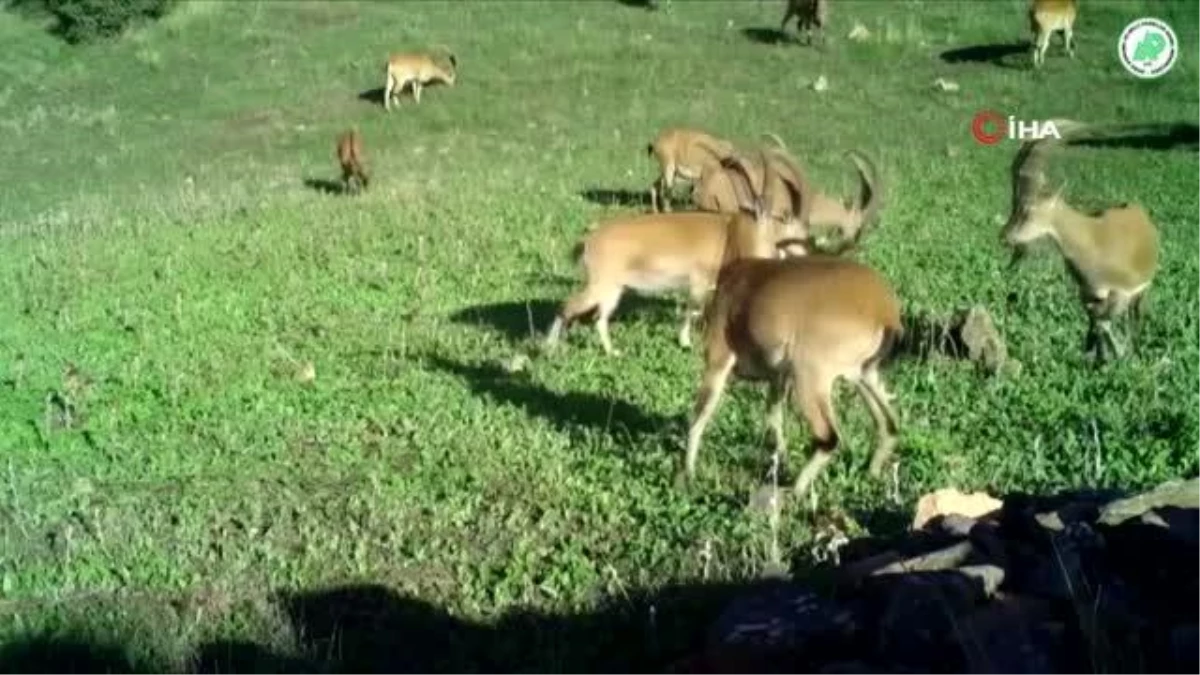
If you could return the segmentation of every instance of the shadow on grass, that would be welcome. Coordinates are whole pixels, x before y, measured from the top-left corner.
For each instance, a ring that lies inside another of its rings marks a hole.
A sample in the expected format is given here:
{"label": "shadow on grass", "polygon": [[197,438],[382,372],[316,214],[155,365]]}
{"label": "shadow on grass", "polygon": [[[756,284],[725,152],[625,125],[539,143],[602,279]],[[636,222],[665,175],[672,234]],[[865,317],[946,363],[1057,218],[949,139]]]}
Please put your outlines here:
{"label": "shadow on grass", "polygon": [[160,667],[131,658],[127,650],[121,646],[78,636],[66,635],[36,636],[19,641],[10,641],[0,647],[0,673],[95,673],[164,672]]}
{"label": "shadow on grass", "polygon": [[1200,147],[1200,125],[1189,123],[1179,123],[1177,124],[1165,124],[1155,128],[1149,128],[1143,132],[1130,133],[1129,135],[1110,138],[1081,139],[1069,142],[1073,146],[1103,148],[1122,148],[1152,150],[1172,150],[1181,146]]}
{"label": "shadow on grass", "polygon": [[[785,581],[766,580],[741,583],[685,583],[648,590],[637,589],[601,600],[593,611],[578,613],[547,613],[517,608],[488,623],[457,618],[438,606],[377,584],[360,584],[272,594],[269,602],[285,617],[297,646],[294,654],[273,647],[240,640],[222,640],[205,643],[185,657],[186,673],[230,673],[603,672],[764,672],[737,669],[741,661],[724,659],[720,670],[706,670],[702,652],[708,629],[732,601],[747,595],[761,596],[789,588]],[[59,637],[15,639],[0,647],[0,672],[171,672],[167,663],[132,662],[122,657],[122,648]],[[788,654],[774,664],[806,668],[808,659]],[[810,672],[803,669],[778,672]]]}
{"label": "shadow on grass", "polygon": [[649,10],[658,10],[658,0],[616,0],[618,4],[628,7],[639,8]]}
{"label": "shadow on grass", "polygon": [[529,415],[546,419],[567,434],[576,433],[581,427],[599,430],[609,433],[619,429],[634,438],[662,435],[667,430],[675,431],[677,420],[646,413],[639,407],[609,395],[580,392],[557,393],[533,382],[524,373],[509,373],[498,365],[460,362],[440,355],[431,354],[422,359],[428,367],[457,376],[466,382],[472,393],[499,403],[516,406]]}
{"label": "shadow on grass", "polygon": [[987,64],[1008,68],[1019,69],[1029,65],[1026,58],[1024,62],[1017,56],[1027,56],[1032,46],[1028,42],[1015,42],[980,45],[951,49],[940,53],[941,60],[947,63],[956,64],[968,63]]}
{"label": "shadow on grass", "polygon": [[652,204],[648,190],[590,188],[579,192],[580,196],[592,203],[608,206],[619,206],[645,208],[649,208]]}
{"label": "shadow on grass", "polygon": [[384,106],[384,95],[385,91],[383,87],[377,87],[360,92],[357,97],[359,101],[363,101],[382,107]]}
{"label": "shadow on grass", "polygon": [[305,178],[303,181],[304,185],[310,189],[326,194],[342,194],[346,193],[344,185],[338,181],[320,178]]}
{"label": "shadow on grass", "polygon": [[748,27],[741,29],[741,33],[749,40],[756,43],[770,45],[799,43],[794,38],[785,31],[778,28],[770,27]]}
{"label": "shadow on grass", "polygon": [[[380,107],[384,107],[384,100],[385,90],[382,86],[364,90],[358,94],[357,99]],[[393,92],[393,107],[407,103],[411,104],[415,104],[415,100],[410,86],[406,86],[403,90],[397,92]],[[447,84],[436,80],[422,84],[422,89],[430,89],[445,86]]]}
{"label": "shadow on grass", "polygon": [[[537,299],[500,302],[473,306],[458,311],[451,315],[451,320],[457,323],[488,327],[502,334],[510,341],[516,342],[526,339],[539,339],[543,336],[573,287],[557,299]],[[660,322],[669,322],[679,320],[669,312],[672,304],[664,298],[643,296],[628,292],[622,296],[621,302],[612,318],[613,323],[619,322],[622,317],[638,316]],[[571,334],[592,329],[592,316],[584,316],[572,324]]]}

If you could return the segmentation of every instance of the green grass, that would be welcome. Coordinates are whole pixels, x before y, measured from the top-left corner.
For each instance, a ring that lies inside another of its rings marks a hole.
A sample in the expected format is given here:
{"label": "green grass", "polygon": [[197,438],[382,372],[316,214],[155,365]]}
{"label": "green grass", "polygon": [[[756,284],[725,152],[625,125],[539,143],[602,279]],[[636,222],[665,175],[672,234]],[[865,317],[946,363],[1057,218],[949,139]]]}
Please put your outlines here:
{"label": "green grass", "polygon": [[[629,302],[612,325],[623,359],[605,359],[589,324],[573,330],[567,350],[511,375],[502,366],[543,331],[578,277],[568,253],[591,221],[636,207],[593,204],[584,190],[644,191],[655,173],[644,146],[666,124],[696,125],[745,143],[778,132],[823,187],[845,193],[853,186],[843,150],[863,147],[880,161],[890,193],[882,222],[859,255],[893,280],[910,315],[986,305],[1023,368],[1018,376],[986,380],[966,362],[901,360],[886,373],[904,424],[897,486],[866,478],[870,419],[847,394],[841,415],[848,443],[818,484],[818,508],[787,511],[780,540],[800,568],[828,518],[850,513],[871,531],[887,530],[923,492],[948,485],[999,492],[1097,486],[1133,488],[1197,472],[1198,167],[1194,150],[1070,149],[1052,167],[1081,208],[1134,199],[1146,205],[1162,232],[1163,256],[1138,352],[1126,361],[1092,369],[1081,352],[1085,319],[1065,270],[1048,247],[1014,275],[996,237],[1008,204],[1007,167],[1016,146],[979,147],[969,136],[970,117],[984,107],[1029,119],[1064,117],[1099,122],[1197,119],[1197,15],[1185,2],[1086,2],[1077,29],[1079,57],[1069,62],[1054,45],[1043,74],[1028,72],[1024,53],[996,62],[946,64],[938,55],[948,49],[1026,39],[1020,2],[836,2],[828,51],[749,40],[743,29],[778,25],[782,3],[676,1],[658,13],[601,1],[578,3],[195,3],[115,43],[69,49],[29,20],[0,12],[0,119],[6,159],[0,166],[0,637],[13,664],[39,651],[33,639],[74,641],[120,668],[271,667],[253,659],[300,657],[329,667],[370,668],[423,648],[453,668],[643,668],[674,655],[708,618],[663,587],[750,580],[766,566],[769,531],[744,505],[761,475],[762,390],[734,386],[707,434],[698,485],[684,491],[673,484],[701,359],[674,344],[676,309],[670,302]],[[457,87],[431,87],[390,115],[358,94],[380,87],[386,51],[449,44],[461,62]],[[1116,37],[1127,21],[1150,14],[1168,20],[1181,39],[1182,56],[1168,77],[1139,82],[1116,62]],[[351,124],[362,129],[375,182],[360,199],[324,194],[304,182],[334,179],[333,136]],[[359,600],[376,610],[321,625],[320,618]],[[793,466],[801,460],[806,428],[789,419]],[[320,596],[321,588],[374,584],[358,598]],[[874,34],[866,45],[844,39],[856,19]],[[960,83],[957,94],[932,91],[937,76]],[[316,366],[312,383],[295,377],[303,362]],[[807,85],[821,73],[831,87],[818,95]]]}

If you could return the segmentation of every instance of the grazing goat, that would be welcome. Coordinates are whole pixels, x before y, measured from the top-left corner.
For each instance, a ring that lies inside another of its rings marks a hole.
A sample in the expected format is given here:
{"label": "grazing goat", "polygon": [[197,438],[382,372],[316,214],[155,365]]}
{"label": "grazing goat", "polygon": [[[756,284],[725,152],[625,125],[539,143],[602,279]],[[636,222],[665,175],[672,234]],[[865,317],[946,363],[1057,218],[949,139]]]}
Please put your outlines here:
{"label": "grazing goat", "polygon": [[841,441],[833,398],[835,384],[842,378],[852,381],[874,420],[878,442],[868,469],[871,476],[878,477],[896,447],[900,424],[878,370],[903,335],[899,300],[889,283],[872,268],[851,259],[825,255],[806,255],[781,259],[743,259],[731,261],[721,269],[706,315],[704,370],[692,413],[684,465],[685,477],[693,477],[703,435],[731,376],[749,381],[766,382],[769,388],[766,420],[779,458],[785,457],[786,443],[783,433],[783,406],[789,392],[797,413],[808,421],[813,436],[812,455],[796,478],[794,493],[801,497],[832,458]]}
{"label": "grazing goat", "polygon": [[[827,195],[814,186],[808,186],[812,201],[807,206],[806,224],[810,247],[814,245],[810,234],[824,230],[838,230],[842,242],[834,252],[839,254],[858,244],[866,228],[873,224],[882,205],[882,191],[877,168],[868,156],[858,151],[848,151],[847,156],[859,174],[861,185],[857,201],[849,199],[840,201]],[[722,165],[708,167],[697,182],[693,197],[696,206],[703,210],[729,212],[749,208],[749,192],[742,187],[742,182],[729,174]],[[784,152],[781,142],[772,150],[769,156],[783,164],[778,174],[783,180],[796,184],[807,179],[794,160]],[[749,163],[756,186],[761,180],[761,166]],[[777,206],[768,205],[774,215],[780,216]]]}
{"label": "grazing goat", "polygon": [[349,129],[337,137],[336,153],[342,172],[343,189],[347,192],[356,193],[361,189],[368,188],[369,178],[363,163],[362,137],[356,129]]}
{"label": "grazing goat", "polygon": [[824,28],[828,22],[828,0],[788,0],[783,18],[780,25],[780,31],[784,32],[789,21],[794,17],[797,22],[797,30],[806,36],[806,42],[812,44],[814,33],[824,40]]}
{"label": "grazing goat", "polygon": [[696,129],[674,127],[665,129],[647,146],[647,153],[656,159],[660,168],[660,174],[650,188],[652,210],[657,211],[670,211],[669,194],[678,179],[693,181],[697,180],[706,166],[718,163],[733,153],[733,145],[729,142]]}
{"label": "grazing goat", "polygon": [[1077,0],[1032,0],[1028,12],[1031,32],[1033,33],[1033,50],[1032,55],[1034,68],[1039,68],[1044,64],[1045,56],[1052,34],[1061,30],[1063,36],[1064,48],[1069,57],[1074,58],[1075,54],[1074,48],[1073,25],[1077,16]]}
{"label": "grazing goat", "polygon": [[[690,306],[686,308],[679,334],[679,345],[691,347],[691,328],[711,290],[724,261],[746,257],[775,257],[778,243],[799,238],[802,234],[795,219],[777,220],[760,208],[753,215],[743,212],[730,214],[706,212],[651,213],[620,217],[608,221],[591,230],[576,249],[576,255],[586,274],[586,286],[568,298],[548,331],[544,345],[548,349],[557,345],[562,333],[576,318],[595,309],[597,313],[596,327],[604,351],[611,357],[621,353],[613,348],[607,324],[625,289],[651,294],[684,289],[689,291]],[[792,194],[793,199],[807,200],[807,194]],[[750,180],[743,165],[741,171]]]}
{"label": "grazing goat", "polygon": [[1024,143],[1011,164],[1012,202],[1010,215],[1001,232],[1002,242],[1013,250],[1013,265],[1025,255],[1028,245],[1047,237],[1055,243],[1079,289],[1080,297],[1090,319],[1084,349],[1105,360],[1109,349],[1118,359],[1125,353],[1112,331],[1111,322],[1129,311],[1136,330],[1141,318],[1141,305],[1157,271],[1159,252],[1159,234],[1145,209],[1137,203],[1123,203],[1092,214],[1077,211],[1065,202],[1061,188],[1049,191],[1044,169],[1047,153],[1050,149],[1083,133],[1087,126],[1059,119],[1056,123],[1061,139],[1048,138]]}
{"label": "grazing goat", "polygon": [[438,64],[432,55],[425,53],[397,53],[390,56],[386,64],[385,75],[384,99],[385,109],[390,110],[393,95],[398,99],[400,94],[407,85],[411,85],[415,102],[419,104],[423,85],[432,82],[441,82],[453,87],[456,80],[458,64],[456,57],[452,54],[448,54],[450,69]]}

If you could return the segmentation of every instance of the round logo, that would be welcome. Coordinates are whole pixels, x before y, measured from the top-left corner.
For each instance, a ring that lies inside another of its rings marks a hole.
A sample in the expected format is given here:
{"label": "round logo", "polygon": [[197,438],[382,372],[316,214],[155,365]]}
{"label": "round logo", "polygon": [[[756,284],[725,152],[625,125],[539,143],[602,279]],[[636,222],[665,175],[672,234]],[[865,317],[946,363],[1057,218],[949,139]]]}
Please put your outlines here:
{"label": "round logo", "polygon": [[1135,76],[1145,79],[1157,78],[1168,72],[1178,58],[1178,40],[1170,26],[1156,18],[1142,18],[1132,22],[1123,30],[1118,43],[1119,58],[1126,69]]}
{"label": "round logo", "polygon": [[985,145],[994,145],[1007,136],[1008,131],[1006,118],[996,111],[986,110],[976,114],[971,123],[971,132],[978,143]]}

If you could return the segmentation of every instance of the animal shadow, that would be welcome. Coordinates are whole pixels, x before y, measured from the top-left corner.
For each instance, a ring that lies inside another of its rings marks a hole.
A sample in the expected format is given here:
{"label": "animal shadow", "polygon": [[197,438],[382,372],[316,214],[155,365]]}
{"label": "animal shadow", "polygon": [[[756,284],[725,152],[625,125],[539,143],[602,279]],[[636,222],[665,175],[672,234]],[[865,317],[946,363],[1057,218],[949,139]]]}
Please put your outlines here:
{"label": "animal shadow", "polygon": [[628,7],[639,8],[652,11],[658,9],[658,0],[617,0],[618,4]]}
{"label": "animal shadow", "polygon": [[305,186],[318,192],[329,194],[342,194],[346,193],[346,189],[342,183],[338,181],[319,178],[307,178],[303,181]]}
{"label": "animal shadow", "polygon": [[154,664],[137,661],[131,658],[131,652],[119,644],[97,643],[82,634],[61,636],[41,636],[23,641],[12,641],[0,646],[0,672],[22,673],[95,672],[159,672],[159,668]]}
{"label": "animal shadow", "polygon": [[652,203],[647,190],[590,188],[580,192],[580,196],[592,203],[608,206],[618,205],[620,206],[649,208]]}
{"label": "animal shadow", "polygon": [[511,341],[537,337],[538,333],[547,327],[561,304],[562,300],[535,299],[531,300],[500,302],[469,307],[456,312],[449,318],[456,323],[487,326],[501,333]]}
{"label": "animal shadow", "polygon": [[785,31],[778,28],[766,27],[745,27],[740,32],[748,39],[753,42],[770,45],[789,43],[795,43],[796,41],[792,36]]}
{"label": "animal shadow", "polygon": [[674,432],[678,420],[647,413],[637,406],[612,396],[580,392],[557,393],[531,381],[525,374],[510,374],[498,365],[460,362],[435,354],[429,354],[423,360],[431,368],[457,376],[466,382],[472,393],[499,403],[516,406],[532,417],[538,417],[550,422],[563,432],[570,435],[578,434],[582,427],[611,433],[621,429],[629,437],[638,438],[659,435],[668,430]]}
{"label": "animal shadow", "polygon": [[1032,46],[1029,42],[1013,42],[970,46],[952,49],[945,51],[940,54],[941,61],[952,64],[973,63],[986,63],[1007,68],[1017,68],[1022,67],[1022,61],[1016,57],[1023,57],[1028,54]]}
{"label": "animal shadow", "polygon": [[1073,140],[1070,145],[1075,146],[1104,148],[1124,148],[1148,150],[1171,150],[1179,146],[1200,146],[1200,125],[1189,123],[1164,125],[1159,132],[1140,133],[1122,137],[1085,139]]}
{"label": "animal shadow", "polygon": [[300,673],[322,673],[316,662],[276,652],[264,646],[250,642],[237,640],[227,640],[204,644],[193,654],[194,672],[199,673],[266,673],[277,672]]}
{"label": "animal shadow", "polygon": [[[545,331],[557,313],[566,297],[558,298],[509,301],[472,306],[455,312],[450,318],[455,323],[486,326],[502,334],[510,341],[516,342],[525,339],[535,339]],[[644,296],[627,292],[622,298],[621,303],[613,315],[614,320],[624,316],[641,316],[655,320],[667,321],[669,317],[671,304],[662,298]],[[590,327],[593,311],[587,316],[582,316],[572,324],[573,332]]]}
{"label": "animal shadow", "polygon": [[383,87],[378,87],[360,92],[357,97],[359,100],[383,107],[384,103],[384,95],[385,91]]}

